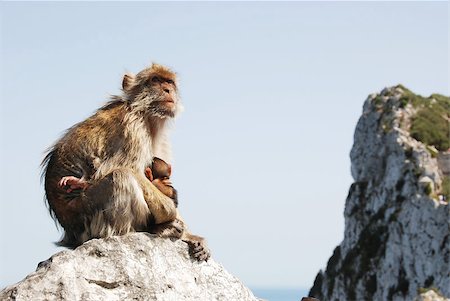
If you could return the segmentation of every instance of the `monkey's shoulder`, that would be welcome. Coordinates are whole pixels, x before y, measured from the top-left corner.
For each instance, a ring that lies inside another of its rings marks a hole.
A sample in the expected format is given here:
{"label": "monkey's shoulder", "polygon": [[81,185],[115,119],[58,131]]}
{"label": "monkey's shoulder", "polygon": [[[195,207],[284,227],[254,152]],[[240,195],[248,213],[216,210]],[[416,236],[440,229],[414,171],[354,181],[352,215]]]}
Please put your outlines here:
{"label": "monkey's shoulder", "polygon": [[123,136],[123,123],[127,110],[126,106],[121,103],[106,109],[100,108],[95,114],[69,128],[61,138],[55,145],[57,148],[66,149],[70,151],[80,151],[84,150],[89,153],[93,151],[101,151],[109,144],[118,142],[116,141],[110,141],[112,136],[116,140],[122,136]]}
{"label": "monkey's shoulder", "polygon": [[122,130],[122,125],[124,122],[125,117],[128,111],[128,108],[125,103],[121,102],[117,102],[108,106],[108,104],[96,111],[93,115],[77,125],[75,127],[78,133],[82,135],[86,133],[92,134],[95,133],[102,133],[109,136],[115,131]]}

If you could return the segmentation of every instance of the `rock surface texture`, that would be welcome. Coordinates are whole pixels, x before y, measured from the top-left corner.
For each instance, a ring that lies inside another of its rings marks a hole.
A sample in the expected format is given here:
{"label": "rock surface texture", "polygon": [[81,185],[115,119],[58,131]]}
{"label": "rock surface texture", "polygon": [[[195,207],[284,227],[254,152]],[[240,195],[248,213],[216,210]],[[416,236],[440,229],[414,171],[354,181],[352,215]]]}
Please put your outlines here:
{"label": "rock surface texture", "polygon": [[[448,118],[450,113],[450,100],[446,97],[439,95],[423,98],[401,86],[384,89],[381,93],[370,95],[366,101],[354,135],[354,143],[351,153],[353,183],[350,188],[345,207],[345,229],[344,240],[334,251],[324,271],[319,271],[309,295],[323,300],[447,300],[450,295],[449,237],[450,233],[449,206],[444,200],[448,190],[448,166],[439,166],[437,158],[442,158],[435,147],[414,139],[411,130],[420,110],[440,105],[444,112],[443,116],[436,117],[446,119],[448,132]],[[419,291],[424,291],[433,288],[431,293],[419,295]],[[421,128],[416,131],[425,131],[431,129]],[[417,136],[424,137],[424,132],[420,132]],[[433,299],[432,293],[441,299]],[[447,153],[445,148],[440,153]]]}
{"label": "rock surface texture", "polygon": [[0,300],[137,300],[158,300],[167,301],[200,300],[258,300],[237,278],[226,272],[222,266],[211,259],[206,262],[199,263],[190,258],[187,245],[183,242],[157,238],[145,233],[132,233],[124,236],[91,240],[74,250],[68,250],[57,253],[45,262],[41,263],[36,271],[17,284],[6,288],[0,292]]}

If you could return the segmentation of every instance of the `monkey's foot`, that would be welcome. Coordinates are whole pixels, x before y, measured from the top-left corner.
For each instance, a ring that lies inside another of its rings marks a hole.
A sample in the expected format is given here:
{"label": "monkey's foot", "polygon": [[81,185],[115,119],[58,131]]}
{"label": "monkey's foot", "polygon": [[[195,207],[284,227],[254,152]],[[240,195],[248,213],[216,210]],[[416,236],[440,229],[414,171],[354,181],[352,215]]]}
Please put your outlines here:
{"label": "monkey's foot", "polygon": [[190,253],[193,257],[199,261],[206,261],[210,258],[211,254],[210,250],[209,249],[206,244],[206,242],[204,238],[194,235],[190,235],[190,237],[182,240],[184,241],[188,244]]}
{"label": "monkey's foot", "polygon": [[89,185],[86,181],[76,177],[72,176],[67,176],[63,178],[58,182],[58,186],[63,189],[68,193],[78,189],[86,189]]}
{"label": "monkey's foot", "polygon": [[177,219],[172,222],[169,222],[157,225],[153,228],[156,228],[151,232],[156,234],[160,237],[169,238],[173,238],[177,239],[181,238],[182,235],[184,231],[184,223],[180,220]]}

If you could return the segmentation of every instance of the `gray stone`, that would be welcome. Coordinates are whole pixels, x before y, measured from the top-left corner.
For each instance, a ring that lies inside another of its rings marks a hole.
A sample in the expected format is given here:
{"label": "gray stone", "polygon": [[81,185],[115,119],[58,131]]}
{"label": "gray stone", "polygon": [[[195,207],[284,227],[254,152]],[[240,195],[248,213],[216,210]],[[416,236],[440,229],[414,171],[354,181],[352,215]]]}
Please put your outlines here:
{"label": "gray stone", "polygon": [[157,238],[145,233],[134,233],[123,236],[119,236],[106,239],[95,239],[87,242],[74,250],[67,250],[57,253],[48,260],[40,264],[36,271],[27,276],[24,280],[12,286],[6,288],[0,292],[0,300],[93,300],[97,301],[106,300],[150,300],[167,301],[200,300],[259,300],[237,278],[229,274],[222,266],[211,259],[206,262],[197,262],[189,256],[187,244],[179,240],[173,241],[167,239]]}
{"label": "gray stone", "polygon": [[428,291],[423,293],[414,299],[414,301],[449,301],[450,299],[444,297],[432,290],[430,290]]}
{"label": "gray stone", "polygon": [[446,175],[450,175],[450,151],[446,151],[439,154],[437,158],[439,167],[443,172]]}

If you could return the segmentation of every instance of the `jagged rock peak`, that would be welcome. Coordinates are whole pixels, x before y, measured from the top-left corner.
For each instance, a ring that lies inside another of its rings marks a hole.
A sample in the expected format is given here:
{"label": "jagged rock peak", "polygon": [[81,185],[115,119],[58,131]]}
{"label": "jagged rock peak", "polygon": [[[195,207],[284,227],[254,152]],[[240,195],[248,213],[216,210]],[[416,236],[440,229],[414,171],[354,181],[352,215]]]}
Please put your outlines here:
{"label": "jagged rock peak", "polygon": [[222,266],[211,259],[206,262],[200,263],[190,258],[187,245],[179,240],[175,241],[159,238],[143,233],[134,233],[123,236],[118,236],[106,239],[93,239],[74,250],[68,250],[57,253],[45,262],[40,264],[36,271],[17,284],[6,288],[0,292],[0,300],[137,300],[161,300],[165,301],[202,300],[237,300],[254,301],[259,300],[235,277],[229,274]]}
{"label": "jagged rock peak", "polygon": [[369,96],[363,105],[363,113],[357,124],[351,156],[351,171],[355,182],[351,185],[344,212],[345,222],[344,240],[334,251],[324,271],[319,271],[309,295],[325,300],[412,300],[417,297],[420,289],[433,288],[444,296],[450,296],[450,280],[449,249],[450,224],[448,203],[450,186],[449,175],[449,130],[450,98],[435,93],[426,99],[399,85]]}

